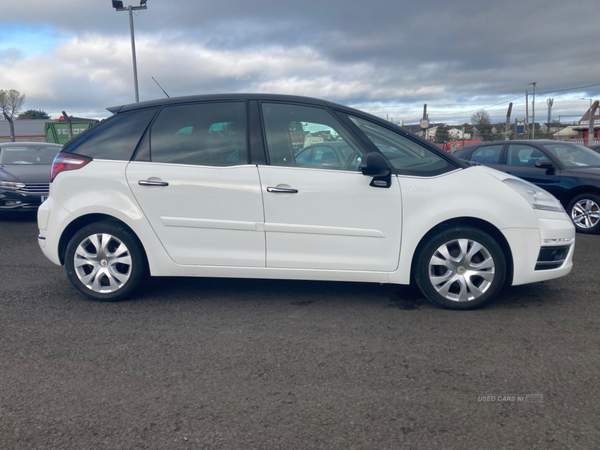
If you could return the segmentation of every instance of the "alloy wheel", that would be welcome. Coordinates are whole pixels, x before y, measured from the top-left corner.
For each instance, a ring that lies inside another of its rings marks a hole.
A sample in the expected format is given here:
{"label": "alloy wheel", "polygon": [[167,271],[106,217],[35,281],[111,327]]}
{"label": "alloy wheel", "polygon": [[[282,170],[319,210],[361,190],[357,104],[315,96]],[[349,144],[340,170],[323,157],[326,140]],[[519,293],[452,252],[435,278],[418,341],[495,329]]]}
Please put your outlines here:
{"label": "alloy wheel", "polygon": [[475,300],[485,293],[490,287],[494,279],[495,273],[495,263],[489,250],[477,241],[470,239],[455,239],[441,245],[434,253],[429,262],[428,270],[430,282],[439,294],[451,301],[464,302]]}
{"label": "alloy wheel", "polygon": [[590,229],[597,225],[600,220],[600,206],[595,201],[588,199],[582,199],[573,205],[571,212],[571,216],[575,225],[580,228],[585,229]]}
{"label": "alloy wheel", "polygon": [[112,293],[121,289],[130,278],[132,271],[132,259],[129,249],[121,240],[110,234],[98,233],[89,236],[82,240],[75,250],[74,259],[74,269],[81,283],[91,290],[98,293]]}

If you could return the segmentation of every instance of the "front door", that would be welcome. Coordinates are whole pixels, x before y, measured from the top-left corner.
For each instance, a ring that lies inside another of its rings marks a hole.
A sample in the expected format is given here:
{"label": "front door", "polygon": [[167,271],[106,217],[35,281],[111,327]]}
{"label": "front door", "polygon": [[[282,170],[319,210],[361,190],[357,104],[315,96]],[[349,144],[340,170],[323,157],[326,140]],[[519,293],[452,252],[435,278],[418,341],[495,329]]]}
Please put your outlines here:
{"label": "front door", "polygon": [[[396,177],[392,177],[392,187],[387,189],[368,186],[372,179],[360,173],[360,159],[364,150],[354,137],[325,109],[286,104],[264,103],[262,107],[270,162],[271,166],[259,166],[264,203],[267,267],[286,268],[379,271],[393,272],[398,266],[401,232],[402,214],[400,189]],[[331,153],[319,159],[306,160],[301,156],[304,146],[327,143]]]}
{"label": "front door", "polygon": [[523,179],[538,186],[556,196],[560,197],[562,193],[559,187],[560,181],[560,169],[556,168],[552,170],[541,168],[535,166],[536,161],[544,159],[552,161],[544,152],[536,147],[526,144],[510,144],[508,147],[506,162],[502,167],[502,171]]}

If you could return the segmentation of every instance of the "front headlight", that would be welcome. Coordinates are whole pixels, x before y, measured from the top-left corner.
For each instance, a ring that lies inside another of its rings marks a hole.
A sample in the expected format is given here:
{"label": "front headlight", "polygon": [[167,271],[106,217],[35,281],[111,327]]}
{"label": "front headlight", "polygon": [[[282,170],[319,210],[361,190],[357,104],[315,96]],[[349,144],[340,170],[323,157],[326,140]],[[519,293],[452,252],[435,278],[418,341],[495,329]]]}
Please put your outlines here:
{"label": "front headlight", "polygon": [[564,212],[565,210],[561,204],[553,195],[531,183],[520,179],[512,178],[506,178],[503,182],[524,197],[534,209],[558,212]]}
{"label": "front headlight", "polygon": [[17,190],[26,187],[25,183],[14,182],[0,181],[0,188],[8,190]]}

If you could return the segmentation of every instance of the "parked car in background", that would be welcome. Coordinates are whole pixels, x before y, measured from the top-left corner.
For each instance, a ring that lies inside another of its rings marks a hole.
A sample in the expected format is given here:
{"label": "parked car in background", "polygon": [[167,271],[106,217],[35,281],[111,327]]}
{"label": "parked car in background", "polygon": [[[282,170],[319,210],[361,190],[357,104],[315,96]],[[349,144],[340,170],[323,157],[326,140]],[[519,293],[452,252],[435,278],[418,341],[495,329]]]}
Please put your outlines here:
{"label": "parked car in background", "polygon": [[[571,271],[576,229],[558,201],[544,191],[518,178],[458,160],[434,145],[389,122],[354,109],[321,100],[295,96],[236,94],[164,99],[109,108],[115,115],[69,142],[54,161],[49,199],[38,209],[39,245],[53,263],[66,266],[67,278],[79,290],[95,300],[112,301],[128,297],[146,275],[323,280],[408,284],[414,279],[426,297],[438,306],[454,309],[474,309],[492,300],[505,284],[518,285],[562,277]],[[322,142],[297,154],[293,143],[317,133],[336,142],[325,149]]]}
{"label": "parked car in background", "polygon": [[20,211],[35,210],[48,198],[51,167],[54,159],[63,145],[35,142],[16,142],[0,144],[0,213],[8,211]]}
{"label": "parked car in background", "polygon": [[594,151],[598,153],[600,153],[600,145],[597,145],[593,146],[587,147]]}
{"label": "parked car in background", "polygon": [[593,234],[600,233],[600,154],[595,152],[584,146],[560,141],[538,140],[540,141],[511,141],[484,143],[463,148],[454,153],[456,157],[469,161],[485,165],[526,180],[546,190],[559,199],[576,226],[578,232]]}

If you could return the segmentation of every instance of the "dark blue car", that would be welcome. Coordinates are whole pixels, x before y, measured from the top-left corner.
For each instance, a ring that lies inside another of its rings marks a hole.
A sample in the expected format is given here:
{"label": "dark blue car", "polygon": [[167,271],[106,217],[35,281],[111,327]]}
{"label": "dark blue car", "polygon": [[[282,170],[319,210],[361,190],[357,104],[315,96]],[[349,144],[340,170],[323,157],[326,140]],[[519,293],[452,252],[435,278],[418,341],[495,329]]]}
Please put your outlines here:
{"label": "dark blue car", "polygon": [[546,190],[559,199],[572,219],[578,232],[593,234],[600,233],[600,154],[583,146],[560,141],[538,140],[540,141],[512,141],[480,143],[459,149],[454,155],[459,158],[488,166],[526,180]]}

